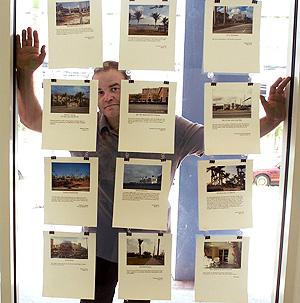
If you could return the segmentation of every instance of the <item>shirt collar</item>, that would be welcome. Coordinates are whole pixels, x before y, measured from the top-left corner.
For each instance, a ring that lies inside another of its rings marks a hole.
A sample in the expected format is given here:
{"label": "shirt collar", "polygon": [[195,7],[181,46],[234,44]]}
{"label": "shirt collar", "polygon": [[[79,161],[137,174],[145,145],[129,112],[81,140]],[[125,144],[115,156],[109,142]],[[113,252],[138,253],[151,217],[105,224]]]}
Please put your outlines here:
{"label": "shirt collar", "polygon": [[98,121],[100,134],[107,133],[112,133],[118,135],[110,126],[105,116],[99,112],[98,113]]}

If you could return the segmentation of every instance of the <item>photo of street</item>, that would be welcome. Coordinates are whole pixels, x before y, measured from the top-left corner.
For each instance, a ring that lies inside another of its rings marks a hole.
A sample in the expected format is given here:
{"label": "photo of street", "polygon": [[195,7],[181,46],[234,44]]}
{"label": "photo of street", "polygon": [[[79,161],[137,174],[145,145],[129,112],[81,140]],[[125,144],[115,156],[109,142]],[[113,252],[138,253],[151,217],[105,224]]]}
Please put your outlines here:
{"label": "photo of street", "polygon": [[253,6],[237,6],[233,7],[227,6],[214,6],[213,19],[213,33],[219,34],[252,34],[253,30]]}
{"label": "photo of street", "polygon": [[169,18],[169,5],[129,5],[129,18],[128,35],[134,35],[157,36],[168,36]]}
{"label": "photo of street", "polygon": [[52,162],[52,191],[81,191],[90,192],[90,163],[74,163]]}
{"label": "photo of street", "polygon": [[165,250],[164,243],[163,239],[159,238],[155,239],[140,239],[132,238],[127,240],[127,265],[149,265],[153,266],[158,265],[164,265],[165,257]]}
{"label": "photo of street", "polygon": [[207,184],[207,192],[231,191],[241,191],[245,190],[246,166],[247,165],[233,165],[231,166],[213,166],[206,168],[206,172],[209,176],[210,180]]}
{"label": "photo of street", "polygon": [[231,269],[241,269],[242,247],[242,242],[204,242],[204,268],[210,268]]}
{"label": "photo of street", "polygon": [[156,88],[143,88],[141,93],[129,94],[129,107],[128,113],[145,113],[168,114],[168,105],[169,87],[158,87]]}
{"label": "photo of street", "polygon": [[56,26],[64,26],[85,25],[90,24],[90,1],[82,1],[78,2],[57,2],[56,5]]}
{"label": "photo of street", "polygon": [[150,165],[128,164],[124,164],[124,168],[123,189],[128,189],[151,190],[161,190],[162,174],[162,165]]}
{"label": "photo of street", "polygon": [[90,86],[80,86],[58,85],[51,85],[51,113],[65,113],[84,114],[88,114],[90,105]]}
{"label": "photo of street", "polygon": [[229,94],[227,90],[218,90],[217,92],[213,92],[212,103],[212,118],[223,119],[232,119],[251,118],[252,99],[251,92],[252,91],[246,92],[243,90],[240,91],[234,90]]}
{"label": "photo of street", "polygon": [[51,256],[51,258],[55,258],[76,259],[88,259],[88,239],[86,238],[50,238]]}

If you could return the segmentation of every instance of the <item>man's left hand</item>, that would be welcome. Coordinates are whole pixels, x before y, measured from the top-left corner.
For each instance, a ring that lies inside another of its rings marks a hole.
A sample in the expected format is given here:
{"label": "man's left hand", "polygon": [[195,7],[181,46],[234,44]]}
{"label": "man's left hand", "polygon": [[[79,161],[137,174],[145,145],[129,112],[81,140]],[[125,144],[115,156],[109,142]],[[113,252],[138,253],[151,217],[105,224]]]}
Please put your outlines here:
{"label": "man's left hand", "polygon": [[278,124],[282,121],[285,120],[286,114],[286,91],[287,85],[290,81],[290,77],[283,78],[279,77],[273,84],[270,88],[268,99],[267,101],[264,97],[265,96],[260,96],[260,99],[263,106],[266,114],[266,118],[269,122]]}

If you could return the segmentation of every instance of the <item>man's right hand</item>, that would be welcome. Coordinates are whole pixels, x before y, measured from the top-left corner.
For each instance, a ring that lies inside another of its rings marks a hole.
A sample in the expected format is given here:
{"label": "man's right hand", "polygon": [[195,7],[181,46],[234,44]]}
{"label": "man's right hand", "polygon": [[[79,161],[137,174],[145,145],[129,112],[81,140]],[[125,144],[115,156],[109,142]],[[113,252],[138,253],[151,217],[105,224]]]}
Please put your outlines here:
{"label": "man's right hand", "polygon": [[33,73],[43,62],[45,58],[46,54],[45,49],[45,44],[39,50],[39,40],[37,31],[32,32],[32,28],[28,27],[26,32],[25,28],[22,31],[22,42],[19,34],[16,37],[16,47],[17,67],[18,71]]}

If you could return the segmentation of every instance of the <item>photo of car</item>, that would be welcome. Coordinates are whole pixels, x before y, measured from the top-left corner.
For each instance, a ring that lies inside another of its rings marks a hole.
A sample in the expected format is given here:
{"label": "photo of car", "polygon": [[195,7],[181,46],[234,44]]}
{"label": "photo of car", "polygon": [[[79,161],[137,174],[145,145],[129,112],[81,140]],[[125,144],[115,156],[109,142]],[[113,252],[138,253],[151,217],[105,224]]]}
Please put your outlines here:
{"label": "photo of car", "polygon": [[279,185],[280,175],[280,162],[275,165],[275,166],[268,168],[263,168],[255,169],[253,172],[253,183],[254,183],[259,186],[266,186],[275,185]]}

